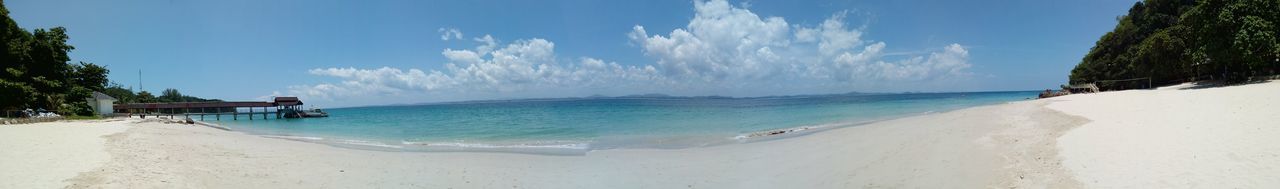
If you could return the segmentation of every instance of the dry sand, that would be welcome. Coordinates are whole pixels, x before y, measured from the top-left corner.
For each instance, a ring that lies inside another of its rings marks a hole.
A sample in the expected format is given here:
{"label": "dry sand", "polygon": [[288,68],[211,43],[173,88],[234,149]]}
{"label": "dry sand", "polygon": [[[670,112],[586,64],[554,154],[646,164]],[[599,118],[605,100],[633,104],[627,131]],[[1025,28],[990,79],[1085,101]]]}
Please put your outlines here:
{"label": "dry sand", "polygon": [[1076,185],[1057,164],[1054,137],[1084,120],[1043,108],[1044,102],[1030,101],[1002,105],[981,107],[887,121],[866,125],[837,129],[786,139],[688,149],[632,149],[593,151],[584,156],[557,156],[499,153],[416,153],[371,151],[340,148],[319,144],[262,137],[198,126],[156,123],[133,123],[128,131],[108,136],[107,150],[112,156],[110,162],[72,177],[50,178],[54,180],[67,179],[72,188],[468,188],[957,188],[1032,186],[1051,186],[1068,187]]}
{"label": "dry sand", "polygon": [[[1238,188],[1266,188],[1280,186],[1276,153],[1280,151],[1280,111],[1275,96],[1280,94],[1280,84],[1265,84],[1189,90],[1167,89],[1080,95],[979,107],[878,122],[778,140],[685,149],[629,149],[593,151],[584,156],[556,156],[502,153],[420,153],[356,150],[304,142],[262,137],[198,126],[128,120],[127,131],[118,133],[120,123],[54,123],[19,126],[0,126],[0,144],[6,152],[0,158],[0,188],[298,188],[1012,188]],[[41,141],[67,143],[64,148],[36,147]],[[9,163],[35,161],[77,164]],[[75,136],[60,136],[59,133],[79,133]]]}
{"label": "dry sand", "polygon": [[82,121],[80,122],[55,122],[19,125],[0,125],[0,188],[61,188],[68,184],[65,179],[74,177],[79,173],[103,166],[111,157],[104,149],[107,142],[102,136],[126,131],[128,123],[123,121],[104,122],[100,121],[90,122]]}
{"label": "dry sand", "polygon": [[1274,82],[1227,87],[1205,88],[1185,84],[1156,90],[1138,90],[1067,96],[1053,99],[1053,103],[1047,107],[1071,114],[1086,117],[1092,121],[1067,133],[1059,139],[1064,166],[1074,172],[1076,178],[1090,188],[1280,188],[1280,82]]}

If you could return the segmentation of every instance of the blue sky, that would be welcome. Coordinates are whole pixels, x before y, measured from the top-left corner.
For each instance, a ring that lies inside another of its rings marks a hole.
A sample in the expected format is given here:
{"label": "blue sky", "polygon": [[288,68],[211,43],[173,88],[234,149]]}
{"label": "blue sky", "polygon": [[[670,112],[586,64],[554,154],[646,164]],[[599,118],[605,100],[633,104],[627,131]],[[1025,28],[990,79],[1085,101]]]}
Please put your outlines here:
{"label": "blue sky", "polygon": [[137,88],[138,70],[142,70],[145,90],[154,92],[173,87],[189,95],[230,100],[253,100],[273,96],[300,96],[311,104],[328,107],[486,99],[642,94],[753,96],[850,92],[1037,90],[1057,86],[1100,36],[1114,27],[1116,17],[1124,14],[1134,1],[916,1],[523,1],[177,1],[6,0],[13,18],[24,28],[68,27],[73,59],[108,66],[112,81]]}

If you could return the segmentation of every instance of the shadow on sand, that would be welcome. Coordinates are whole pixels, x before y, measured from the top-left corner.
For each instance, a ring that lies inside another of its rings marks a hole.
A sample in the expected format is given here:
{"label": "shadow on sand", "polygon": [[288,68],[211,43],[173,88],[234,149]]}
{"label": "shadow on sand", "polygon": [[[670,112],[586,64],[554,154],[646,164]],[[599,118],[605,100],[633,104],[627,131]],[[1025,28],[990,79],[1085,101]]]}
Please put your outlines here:
{"label": "shadow on sand", "polygon": [[1247,85],[1251,84],[1268,83],[1272,81],[1268,80],[1254,80],[1252,81],[1248,81],[1241,83],[1228,84],[1222,81],[1205,81],[1197,82],[1193,83],[1190,87],[1181,88],[1178,90],[1192,90],[1212,88],[1231,86]]}

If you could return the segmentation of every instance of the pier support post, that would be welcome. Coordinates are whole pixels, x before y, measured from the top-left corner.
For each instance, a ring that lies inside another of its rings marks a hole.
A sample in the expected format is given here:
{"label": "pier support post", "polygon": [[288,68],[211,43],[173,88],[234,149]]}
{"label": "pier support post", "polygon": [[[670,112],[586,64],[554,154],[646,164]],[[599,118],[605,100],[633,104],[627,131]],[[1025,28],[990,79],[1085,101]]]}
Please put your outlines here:
{"label": "pier support post", "polygon": [[253,120],[253,108],[251,107],[246,108],[249,110],[249,115],[248,113],[249,120]]}

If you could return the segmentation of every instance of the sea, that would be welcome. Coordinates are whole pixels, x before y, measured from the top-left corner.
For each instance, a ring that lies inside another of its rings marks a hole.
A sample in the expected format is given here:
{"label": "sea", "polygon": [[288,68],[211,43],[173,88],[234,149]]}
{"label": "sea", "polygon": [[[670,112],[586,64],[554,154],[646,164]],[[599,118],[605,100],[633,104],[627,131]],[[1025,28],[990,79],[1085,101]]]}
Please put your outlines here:
{"label": "sea", "polygon": [[331,116],[326,118],[232,120],[208,121],[236,131],[267,137],[318,143],[341,147],[368,150],[424,152],[503,152],[560,155],[581,155],[593,150],[640,148],[676,149],[744,143],[793,137],[836,128],[857,126],[884,120],[949,111],[970,107],[998,104],[1036,98],[1037,91],[1011,92],[913,93],[875,94],[856,93],[846,94],[740,98],[722,97],[691,97],[645,96],[502,100],[322,109]]}

